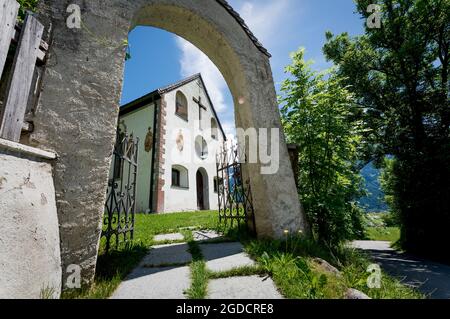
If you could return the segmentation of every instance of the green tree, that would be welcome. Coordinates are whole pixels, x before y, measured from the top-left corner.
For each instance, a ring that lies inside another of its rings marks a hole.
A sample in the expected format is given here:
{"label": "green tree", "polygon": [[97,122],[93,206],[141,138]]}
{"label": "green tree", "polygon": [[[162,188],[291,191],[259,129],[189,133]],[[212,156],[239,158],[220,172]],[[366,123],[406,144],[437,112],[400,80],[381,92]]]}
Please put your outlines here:
{"label": "green tree", "polygon": [[281,110],[284,129],[290,143],[298,144],[300,148],[299,165],[299,190],[304,207],[316,238],[330,245],[336,244],[343,240],[354,238],[362,234],[361,220],[361,212],[353,202],[361,195],[362,179],[359,174],[358,159],[358,146],[361,141],[359,129],[361,123],[354,119],[355,106],[353,102],[353,98],[333,69],[318,74],[310,69],[310,62],[304,62],[304,49],[300,50],[292,54],[292,64],[285,69],[289,76],[284,82],[281,89],[282,93],[280,100],[283,106]]}
{"label": "green tree", "polygon": [[386,155],[392,155],[395,159],[389,171],[395,176],[390,177],[391,203],[399,213],[402,224],[402,243],[404,248],[413,252],[432,255],[450,260],[447,244],[450,225],[450,126],[449,87],[450,7],[450,0],[357,0],[357,9],[361,16],[368,19],[367,7],[375,1],[380,5],[381,28],[366,28],[364,35],[352,38],[346,33],[337,36],[327,33],[327,42],[323,49],[326,57],[338,66],[338,73],[345,78],[344,82],[355,95],[360,109],[359,116],[369,129],[364,136],[367,158],[376,158],[380,164]]}
{"label": "green tree", "polygon": [[18,0],[16,1],[20,4],[19,15],[19,19],[23,21],[23,20],[25,17],[27,11],[32,11],[33,13],[36,9],[39,0]]}
{"label": "green tree", "polygon": [[399,207],[396,206],[395,195],[395,186],[398,182],[394,173],[395,170],[395,166],[397,162],[395,158],[385,157],[381,164],[381,173],[379,177],[380,185],[384,193],[384,198],[386,202],[390,208],[390,212],[384,215],[383,219],[387,227],[393,227],[401,225],[400,218],[399,219],[400,213]]}
{"label": "green tree", "polygon": [[398,210],[395,206],[395,200],[394,198],[395,194],[394,187],[398,182],[395,180],[394,167],[396,160],[393,158],[388,158],[386,157],[381,165],[381,173],[379,178],[381,187],[384,193],[384,197],[386,202],[389,206],[391,211],[398,214]]}

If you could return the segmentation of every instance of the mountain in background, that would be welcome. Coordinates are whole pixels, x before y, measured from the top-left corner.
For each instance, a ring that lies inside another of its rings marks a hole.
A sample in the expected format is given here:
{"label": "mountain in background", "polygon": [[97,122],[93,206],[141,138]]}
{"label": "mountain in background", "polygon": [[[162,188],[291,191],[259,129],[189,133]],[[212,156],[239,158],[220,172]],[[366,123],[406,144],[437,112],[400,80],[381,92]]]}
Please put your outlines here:
{"label": "mountain in background", "polygon": [[365,185],[367,190],[369,194],[359,200],[359,204],[368,212],[383,212],[388,210],[389,208],[387,204],[384,200],[384,194],[381,188],[379,180],[380,172],[371,162],[360,171],[365,181]]}

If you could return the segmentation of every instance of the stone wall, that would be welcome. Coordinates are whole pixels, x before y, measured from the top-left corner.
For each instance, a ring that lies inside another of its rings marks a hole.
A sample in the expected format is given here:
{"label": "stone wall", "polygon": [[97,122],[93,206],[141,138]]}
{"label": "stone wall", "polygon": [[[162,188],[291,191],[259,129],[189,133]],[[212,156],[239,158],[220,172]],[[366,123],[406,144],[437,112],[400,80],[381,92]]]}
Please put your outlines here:
{"label": "stone wall", "polygon": [[0,275],[0,298],[58,298],[61,290],[61,265],[58,222],[51,162],[55,159],[55,155],[0,139]]}
{"label": "stone wall", "polygon": [[[194,44],[207,55],[221,71],[231,90],[236,106],[236,124],[243,128],[282,128],[268,55],[258,46],[245,29],[224,5],[224,1],[198,0],[89,0],[46,0],[39,3],[39,18],[47,27],[52,25],[53,39],[43,39],[51,42],[49,58],[44,76],[41,96],[34,120],[35,131],[30,137],[29,143],[40,148],[53,150],[60,155],[55,167],[55,184],[61,239],[61,252],[64,270],[69,264],[77,264],[82,267],[82,276],[85,284],[93,281],[101,231],[103,208],[115,136],[119,103],[121,94],[125,53],[124,43],[130,30],[138,25],[154,26],[179,35]],[[284,136],[281,132],[280,169],[275,175],[260,175],[261,164],[248,165],[255,206],[257,233],[263,237],[281,237],[285,228],[294,231],[307,228],[299,202]],[[65,22],[69,14],[66,10],[69,4],[78,4],[81,8],[83,28],[70,30]]]}

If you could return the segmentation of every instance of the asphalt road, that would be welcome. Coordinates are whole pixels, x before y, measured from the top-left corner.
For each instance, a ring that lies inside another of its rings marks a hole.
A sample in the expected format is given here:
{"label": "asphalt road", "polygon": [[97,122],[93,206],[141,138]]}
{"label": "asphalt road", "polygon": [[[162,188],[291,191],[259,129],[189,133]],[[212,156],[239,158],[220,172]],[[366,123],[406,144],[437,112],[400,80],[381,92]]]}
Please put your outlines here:
{"label": "asphalt road", "polygon": [[368,252],[384,271],[402,281],[402,283],[415,287],[420,291],[432,299],[450,299],[450,266],[426,260],[402,253],[390,248],[390,243],[381,241],[354,241],[351,246]]}

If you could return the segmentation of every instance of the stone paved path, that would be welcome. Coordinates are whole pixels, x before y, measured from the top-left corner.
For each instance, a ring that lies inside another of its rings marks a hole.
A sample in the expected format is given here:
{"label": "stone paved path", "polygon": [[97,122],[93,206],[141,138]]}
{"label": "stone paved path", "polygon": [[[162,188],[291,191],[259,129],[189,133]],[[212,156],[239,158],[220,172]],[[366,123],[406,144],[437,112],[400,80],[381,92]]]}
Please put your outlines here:
{"label": "stone paved path", "polygon": [[140,267],[136,269],[121,283],[119,287],[113,295],[111,299],[185,299],[184,291],[190,287],[190,270],[188,266],[183,267],[148,268]]}
{"label": "stone paved path", "polygon": [[390,247],[390,243],[381,241],[356,241],[352,243],[353,247],[367,251],[372,256],[376,263],[380,264],[383,270],[399,279],[404,283],[415,287],[420,291],[433,299],[450,299],[450,266],[444,265],[415,257],[396,251]]}
{"label": "stone paved path", "polygon": [[183,292],[190,287],[190,270],[187,264],[192,261],[192,257],[188,250],[189,248],[187,244],[173,244],[169,245],[164,245],[154,246],[146,257],[141,262],[126,278],[120,285],[113,295],[111,299],[185,299]]}
{"label": "stone paved path", "polygon": [[280,299],[282,298],[275,285],[271,279],[263,278],[259,276],[248,276],[244,277],[234,277],[223,279],[213,280],[209,282],[207,299],[238,299],[242,300],[249,299]]}
{"label": "stone paved path", "polygon": [[172,244],[155,246],[151,249],[149,253],[141,262],[141,266],[151,267],[166,266],[170,266],[176,264],[186,264],[192,261],[192,255],[188,252],[189,248],[188,244],[183,243],[181,244]]}
{"label": "stone paved path", "polygon": [[184,236],[180,233],[171,233],[173,234],[168,234],[158,235],[154,237],[154,241],[156,242],[171,241],[175,241],[184,240]]}
{"label": "stone paved path", "polygon": [[203,257],[207,261],[206,265],[207,269],[212,271],[219,272],[231,270],[235,268],[247,266],[252,266],[256,263],[244,253],[242,244],[235,242],[232,243],[210,244],[206,244],[200,245]]}
{"label": "stone paved path", "polygon": [[213,231],[207,231],[201,230],[203,231],[194,231],[193,233],[193,237],[195,241],[212,241],[216,239],[220,239],[221,237],[222,236]]}
{"label": "stone paved path", "polygon": [[[189,263],[193,260],[188,250],[189,246],[185,243],[175,244],[154,246],[149,253],[141,262],[126,278],[119,286],[111,298],[116,299],[186,299],[184,292],[191,286]],[[271,278],[264,278],[257,276],[248,276],[244,277],[234,277],[209,281],[207,298],[212,299],[278,299],[282,298]],[[201,250],[205,260],[207,269],[216,272],[226,271],[236,268],[255,265],[255,262],[244,253],[242,244],[236,242],[228,243],[214,243],[214,239],[221,238],[218,234],[212,232],[194,231],[193,235],[195,240],[199,241]],[[178,237],[171,234],[159,236],[164,241],[169,237]]]}

